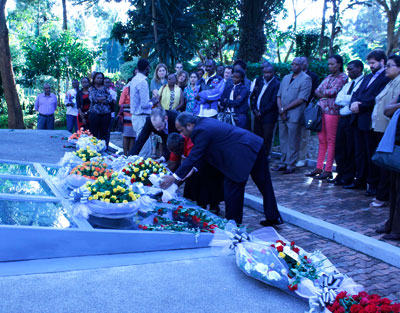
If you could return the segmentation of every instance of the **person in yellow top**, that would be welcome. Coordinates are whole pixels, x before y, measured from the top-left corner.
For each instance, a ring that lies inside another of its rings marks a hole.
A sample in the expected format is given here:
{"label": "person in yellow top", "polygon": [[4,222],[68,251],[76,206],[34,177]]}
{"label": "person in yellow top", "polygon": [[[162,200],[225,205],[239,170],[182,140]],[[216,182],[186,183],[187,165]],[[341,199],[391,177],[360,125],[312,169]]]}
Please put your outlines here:
{"label": "person in yellow top", "polygon": [[175,74],[169,74],[167,80],[167,85],[162,86],[159,91],[159,95],[160,97],[159,102],[162,108],[166,110],[175,110],[177,111],[182,109],[184,104],[184,97],[182,96],[182,92],[181,88],[177,84],[177,79]]}

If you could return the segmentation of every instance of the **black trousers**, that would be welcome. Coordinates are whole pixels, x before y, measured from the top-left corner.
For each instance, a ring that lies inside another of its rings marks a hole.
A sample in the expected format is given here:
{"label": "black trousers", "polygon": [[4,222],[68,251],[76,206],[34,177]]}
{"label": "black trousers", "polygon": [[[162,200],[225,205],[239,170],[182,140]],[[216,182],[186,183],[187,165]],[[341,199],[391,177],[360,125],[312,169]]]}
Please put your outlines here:
{"label": "black trousers", "polygon": [[108,135],[109,131],[109,127],[111,119],[111,113],[103,114],[89,113],[89,128],[91,133],[97,138],[102,140],[106,140],[107,144],[108,145],[107,139],[108,140],[109,139]]}
{"label": "black trousers", "polygon": [[264,123],[259,119],[256,118],[254,122],[254,133],[263,138],[266,151],[266,155],[269,156],[273,143],[273,139],[274,131],[276,123]]}
{"label": "black trousers", "polygon": [[336,165],[336,169],[338,174],[336,179],[343,181],[347,184],[352,183],[356,172],[354,152],[354,129],[350,125],[351,114],[347,116],[341,116],[339,120],[336,136],[335,155]]}
{"label": "black trousers", "polygon": [[[263,203],[264,213],[267,220],[274,220],[281,217],[279,213],[270,175],[267,156],[265,154],[265,146],[263,145],[258,153],[257,158],[250,173],[252,178],[263,197]],[[243,205],[245,188],[247,181],[238,183],[231,180],[225,176],[224,179],[224,199],[226,207],[226,218],[235,220],[237,224],[241,224],[243,216]]]}

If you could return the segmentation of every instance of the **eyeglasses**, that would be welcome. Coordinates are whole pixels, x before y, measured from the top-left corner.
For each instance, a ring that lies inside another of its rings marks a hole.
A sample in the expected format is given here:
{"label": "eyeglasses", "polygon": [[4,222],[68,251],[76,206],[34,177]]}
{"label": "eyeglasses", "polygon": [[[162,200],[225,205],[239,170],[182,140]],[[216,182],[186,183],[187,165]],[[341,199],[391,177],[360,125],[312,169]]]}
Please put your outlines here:
{"label": "eyeglasses", "polygon": [[396,65],[387,64],[386,63],[385,68],[388,69],[392,67],[399,67]]}

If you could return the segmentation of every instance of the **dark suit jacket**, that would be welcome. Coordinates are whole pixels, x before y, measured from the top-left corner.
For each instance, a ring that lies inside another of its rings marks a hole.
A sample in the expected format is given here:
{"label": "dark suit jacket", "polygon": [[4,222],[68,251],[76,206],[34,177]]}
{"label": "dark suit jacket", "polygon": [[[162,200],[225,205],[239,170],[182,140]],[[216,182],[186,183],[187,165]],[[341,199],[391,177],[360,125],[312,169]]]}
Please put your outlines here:
{"label": "dark suit jacket", "polygon": [[175,174],[182,178],[186,175],[198,161],[204,159],[211,165],[223,173],[224,176],[235,182],[245,182],[248,177],[263,143],[263,139],[252,133],[244,129],[210,118],[199,118],[192,132],[191,139],[194,145],[189,155],[181,164]]}
{"label": "dark suit jacket", "polygon": [[[220,102],[222,107],[227,108],[233,109],[235,113],[240,114],[247,114],[249,108],[248,105],[248,99],[250,92],[248,88],[242,83],[235,88],[233,96],[234,100],[229,100],[232,89],[232,88],[236,87],[233,84],[227,88],[225,88],[221,97],[221,101]],[[240,96],[240,99],[237,99],[238,96]]]}
{"label": "dark suit jacket", "polygon": [[357,125],[360,130],[366,131],[370,130],[371,122],[371,117],[375,103],[375,98],[383,89],[390,80],[390,79],[386,77],[384,70],[371,84],[368,88],[367,86],[373,75],[372,73],[366,75],[356,92],[352,95],[351,102],[352,103],[356,101],[362,102],[359,106],[359,113],[351,115],[351,125]]}
{"label": "dark suit jacket", "polygon": [[165,133],[164,130],[159,132],[153,126],[149,115],[146,119],[146,121],[144,126],[133,147],[129,153],[129,155],[138,155],[140,151],[152,133],[159,135],[162,139],[163,155],[167,161],[169,158],[169,152],[167,148],[166,141],[167,143],[168,134],[175,132],[175,133],[179,133],[176,128],[175,123],[176,118],[179,112],[174,111],[170,111],[166,111],[168,118],[168,133]]}
{"label": "dark suit jacket", "polygon": [[[280,85],[280,81],[275,77],[273,77],[263,95],[260,102],[260,107],[261,119],[263,123],[275,123],[278,118],[277,95]],[[253,111],[257,109],[257,102],[260,94],[264,85],[264,77],[257,77],[254,89],[250,97],[251,107]]]}

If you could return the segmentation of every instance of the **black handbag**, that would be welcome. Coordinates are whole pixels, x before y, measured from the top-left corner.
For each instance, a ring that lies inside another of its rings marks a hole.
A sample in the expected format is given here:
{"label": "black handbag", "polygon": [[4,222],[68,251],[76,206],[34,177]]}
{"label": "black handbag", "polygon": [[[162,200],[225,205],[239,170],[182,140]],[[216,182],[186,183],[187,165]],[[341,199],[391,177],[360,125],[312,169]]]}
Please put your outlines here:
{"label": "black handbag", "polygon": [[372,157],[372,161],[375,165],[388,169],[392,171],[400,172],[400,146],[396,145],[395,144],[393,151],[394,152],[386,152],[376,151]]}
{"label": "black handbag", "polygon": [[303,114],[305,128],[311,131],[320,132],[322,128],[322,111],[320,106],[315,102],[311,101],[307,107],[306,108]]}
{"label": "black handbag", "polygon": [[229,109],[225,109],[224,111],[218,113],[217,115],[217,119],[222,122],[230,124],[235,126],[236,124],[236,120],[237,118],[235,113],[230,111]]}

